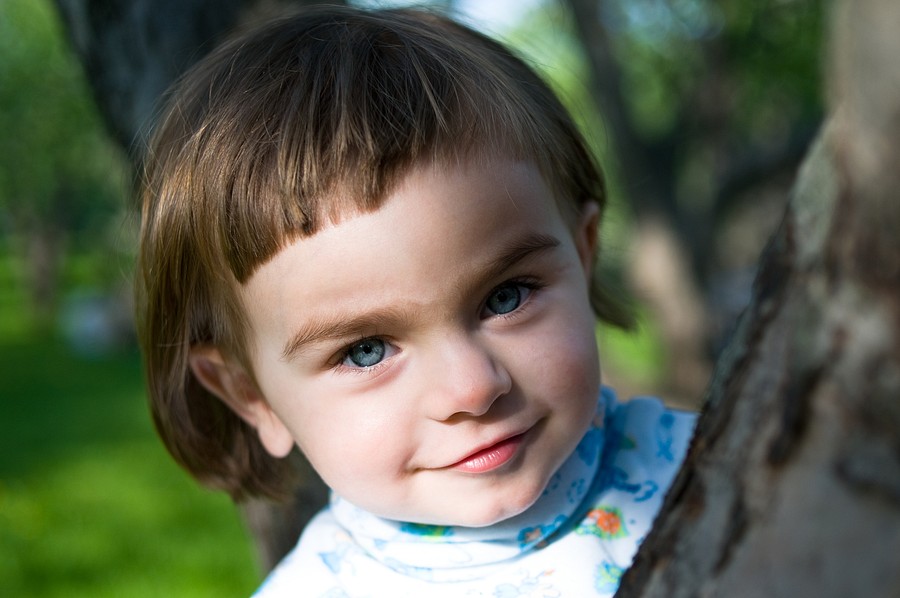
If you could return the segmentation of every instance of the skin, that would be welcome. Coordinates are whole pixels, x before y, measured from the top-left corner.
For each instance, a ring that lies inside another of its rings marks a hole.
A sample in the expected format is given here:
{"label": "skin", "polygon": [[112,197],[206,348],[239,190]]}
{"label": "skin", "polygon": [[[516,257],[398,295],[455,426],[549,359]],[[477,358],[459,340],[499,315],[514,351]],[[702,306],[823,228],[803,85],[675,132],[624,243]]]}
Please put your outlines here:
{"label": "skin", "polygon": [[288,244],[250,278],[240,291],[250,324],[253,379],[212,346],[196,347],[191,355],[191,368],[203,383],[257,429],[263,445],[273,456],[286,456],[296,443],[332,490],[354,504],[384,517],[427,524],[485,526],[521,513],[536,501],[554,472],[572,452],[593,418],[599,385],[599,365],[587,284],[596,242],[598,207],[589,203],[573,223],[565,222],[546,183],[532,164],[496,159],[457,165],[429,164],[413,169],[377,211],[347,216],[308,238]]}

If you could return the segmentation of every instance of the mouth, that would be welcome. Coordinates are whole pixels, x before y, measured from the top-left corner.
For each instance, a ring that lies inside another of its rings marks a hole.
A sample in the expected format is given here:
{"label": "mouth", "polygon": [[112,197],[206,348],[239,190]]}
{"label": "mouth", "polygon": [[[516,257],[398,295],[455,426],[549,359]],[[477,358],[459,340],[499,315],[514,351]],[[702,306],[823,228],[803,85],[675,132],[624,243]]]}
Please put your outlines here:
{"label": "mouth", "polygon": [[486,473],[497,469],[509,462],[518,454],[519,450],[525,439],[526,433],[525,432],[509,437],[485,448],[476,451],[447,467],[449,469],[467,473]]}

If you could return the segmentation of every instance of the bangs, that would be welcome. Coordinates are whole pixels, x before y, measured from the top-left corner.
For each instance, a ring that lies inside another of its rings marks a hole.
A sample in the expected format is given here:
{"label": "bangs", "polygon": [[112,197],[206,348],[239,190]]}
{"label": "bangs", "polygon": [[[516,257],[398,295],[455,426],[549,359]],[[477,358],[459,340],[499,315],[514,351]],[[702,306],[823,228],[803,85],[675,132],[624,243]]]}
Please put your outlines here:
{"label": "bangs", "polygon": [[[555,192],[571,201],[602,200],[603,182],[564,108],[541,80],[502,46],[477,33],[420,12],[343,12],[333,9],[307,12],[302,20],[289,18],[223,46],[188,75],[155,141],[159,161],[172,160],[182,172],[168,180],[149,180],[155,196],[189,204],[195,221],[214,232],[212,254],[222,255],[237,283],[242,283],[289,241],[316,233],[324,224],[345,214],[374,210],[409,169],[425,161],[453,162],[490,155],[534,162]],[[572,163],[585,166],[581,173],[571,172]],[[172,172],[163,164],[156,172]]]}

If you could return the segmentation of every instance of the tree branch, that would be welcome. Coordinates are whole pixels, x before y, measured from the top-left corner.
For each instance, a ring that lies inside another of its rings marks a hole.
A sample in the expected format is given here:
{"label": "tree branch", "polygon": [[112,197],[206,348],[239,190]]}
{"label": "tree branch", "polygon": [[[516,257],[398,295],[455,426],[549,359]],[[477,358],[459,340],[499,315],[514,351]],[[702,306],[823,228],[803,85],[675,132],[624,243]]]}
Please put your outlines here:
{"label": "tree branch", "polygon": [[676,138],[683,128],[676,126],[674,133],[657,144],[651,144],[644,141],[632,124],[630,113],[622,89],[622,74],[610,43],[608,33],[601,20],[599,13],[600,2],[596,0],[565,0],[565,4],[573,16],[577,34],[591,64],[589,88],[612,135],[615,152],[613,158],[620,166],[623,181],[635,212],[641,217],[650,213],[660,214],[671,222],[677,221],[674,187],[675,152],[679,144]]}

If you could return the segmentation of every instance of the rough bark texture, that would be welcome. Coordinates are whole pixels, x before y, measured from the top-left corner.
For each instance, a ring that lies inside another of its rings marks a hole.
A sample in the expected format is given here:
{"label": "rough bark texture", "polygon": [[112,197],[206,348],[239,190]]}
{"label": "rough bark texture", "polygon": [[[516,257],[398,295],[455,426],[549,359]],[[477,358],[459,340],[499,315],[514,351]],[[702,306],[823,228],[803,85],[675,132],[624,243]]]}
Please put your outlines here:
{"label": "rough bark texture", "polygon": [[717,370],[689,458],[617,596],[900,596],[900,288],[900,72],[895,63],[900,51],[900,5],[892,0],[846,1],[835,8],[830,55],[831,117],[802,170],[785,220],[763,259],[752,305]]}

